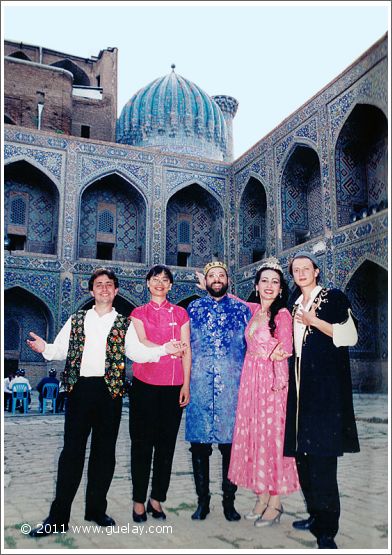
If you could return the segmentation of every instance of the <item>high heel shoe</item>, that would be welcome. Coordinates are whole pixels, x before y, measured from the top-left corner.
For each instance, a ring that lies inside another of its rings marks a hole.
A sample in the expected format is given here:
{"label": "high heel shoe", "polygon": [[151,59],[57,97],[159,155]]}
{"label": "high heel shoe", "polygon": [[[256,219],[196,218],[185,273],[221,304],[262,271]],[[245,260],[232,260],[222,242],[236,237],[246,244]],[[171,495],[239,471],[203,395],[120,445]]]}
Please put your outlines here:
{"label": "high heel shoe", "polygon": [[136,513],[134,509],[132,512],[133,521],[137,523],[145,522],[147,519],[147,514],[145,510],[144,513],[140,514]]}
{"label": "high heel shoe", "polygon": [[147,512],[152,514],[152,517],[156,519],[160,519],[164,520],[166,519],[166,515],[163,511],[159,511],[155,509],[152,505],[150,500],[148,500],[147,507]]}
{"label": "high heel shoe", "polygon": [[276,516],[272,519],[267,520],[265,519],[263,520],[262,516],[257,520],[254,522],[254,526],[258,527],[262,527],[271,526],[275,524],[279,524],[280,523],[281,515],[283,514],[284,510],[282,505],[278,508],[272,507],[268,505],[269,507],[277,512]]}
{"label": "high heel shoe", "polygon": [[258,504],[260,504],[261,503],[256,503],[255,507],[248,513],[244,515],[244,517],[246,520],[253,521],[258,519],[261,518],[266,509],[267,509],[268,505],[267,503],[263,503],[263,508],[261,512],[255,512],[255,509]]}

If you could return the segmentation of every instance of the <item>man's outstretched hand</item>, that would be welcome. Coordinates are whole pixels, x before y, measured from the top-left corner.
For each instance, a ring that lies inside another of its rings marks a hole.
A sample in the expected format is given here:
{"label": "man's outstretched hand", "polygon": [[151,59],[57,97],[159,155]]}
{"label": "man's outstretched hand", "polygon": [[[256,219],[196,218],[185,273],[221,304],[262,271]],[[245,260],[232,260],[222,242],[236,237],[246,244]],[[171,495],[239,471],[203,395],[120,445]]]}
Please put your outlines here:
{"label": "man's outstretched hand", "polygon": [[33,332],[29,332],[29,335],[34,339],[27,340],[26,342],[29,347],[34,351],[38,353],[42,353],[45,349],[46,344],[44,340]]}

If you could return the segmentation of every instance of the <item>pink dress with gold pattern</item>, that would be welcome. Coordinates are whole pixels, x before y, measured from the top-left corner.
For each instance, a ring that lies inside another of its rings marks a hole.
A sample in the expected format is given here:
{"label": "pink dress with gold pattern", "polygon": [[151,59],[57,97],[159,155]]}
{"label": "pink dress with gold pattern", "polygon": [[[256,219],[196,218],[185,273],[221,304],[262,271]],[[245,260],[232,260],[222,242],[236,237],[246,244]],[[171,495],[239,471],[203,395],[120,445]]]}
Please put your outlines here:
{"label": "pink dress with gold pattern", "polygon": [[276,327],[274,337],[271,336],[267,318],[261,314],[260,305],[252,303],[246,303],[254,313],[245,331],[247,343],[247,350],[242,371],[232,446],[231,459],[228,477],[233,483],[251,490],[258,494],[267,493],[274,495],[291,493],[299,489],[298,477],[294,458],[283,456],[288,378],[288,361],[274,362],[268,358],[279,341],[287,352],[292,352],[292,319],[288,309],[281,309],[275,318]]}

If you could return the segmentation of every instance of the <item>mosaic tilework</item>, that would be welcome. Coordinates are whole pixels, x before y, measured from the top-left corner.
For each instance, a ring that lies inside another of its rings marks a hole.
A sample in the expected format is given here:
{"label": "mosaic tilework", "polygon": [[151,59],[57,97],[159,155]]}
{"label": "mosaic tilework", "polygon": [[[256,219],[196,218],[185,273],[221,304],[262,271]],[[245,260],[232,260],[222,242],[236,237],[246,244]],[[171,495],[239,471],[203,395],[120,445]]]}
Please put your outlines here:
{"label": "mosaic tilework", "polygon": [[353,312],[358,321],[358,330],[359,340],[356,346],[351,349],[353,353],[363,359],[365,357],[373,360],[380,357],[386,361],[387,355],[387,339],[386,326],[388,310],[387,303],[387,272],[372,262],[365,261],[357,270],[351,278],[346,288],[346,292],[351,302],[352,306]]}
{"label": "mosaic tilework", "polygon": [[141,262],[145,257],[145,207],[142,197],[135,190],[125,189],[119,178],[91,185],[83,194],[81,204],[81,223],[79,237],[79,252],[81,257],[95,258],[97,241],[98,203],[105,203],[115,205],[116,209],[116,225],[115,242],[113,252],[113,259],[118,260]]}
{"label": "mosaic tilework", "polygon": [[283,231],[283,249],[291,248],[297,244],[296,233],[308,234],[307,240],[321,234],[323,221],[320,216],[322,201],[320,171],[318,156],[314,150],[300,146],[298,146],[291,155],[285,167],[282,178],[282,209]]}
{"label": "mosaic tilework", "polygon": [[66,321],[72,313],[72,281],[71,277],[65,276],[61,283],[61,315],[59,325],[60,326],[64,325]]}
{"label": "mosaic tilework", "polygon": [[58,295],[58,275],[54,273],[35,272],[26,274],[23,270],[6,270],[4,282],[4,288],[7,289],[18,286],[34,294],[37,298],[42,299],[52,312],[54,314],[56,314],[58,309],[57,303]]}
{"label": "mosaic tilework", "polygon": [[201,175],[197,173],[178,172],[169,170],[165,173],[166,183],[166,191],[170,194],[187,184],[194,182],[197,182],[204,186],[218,197],[223,197],[226,191],[225,183],[225,179],[214,177],[216,176]]}
{"label": "mosaic tilework", "polygon": [[187,154],[194,154],[217,160],[222,159],[226,154],[228,137],[225,120],[220,107],[213,99],[196,85],[175,72],[174,70],[164,77],[157,79],[140,90],[130,99],[124,107],[117,122],[117,142],[132,145],[148,147],[158,147],[163,151]]}
{"label": "mosaic tilework", "polygon": [[81,178],[85,183],[87,179],[97,178],[103,175],[106,175],[113,172],[120,172],[131,179],[136,181],[146,193],[149,189],[149,170],[141,164],[134,164],[119,162],[113,164],[112,160],[109,160],[101,158],[92,158],[84,156],[81,163]]}
{"label": "mosaic tilework", "polygon": [[[343,226],[351,222],[353,216],[359,218],[362,210],[377,209],[382,201],[387,206],[387,121],[378,109],[368,106],[362,106],[359,110],[356,106],[341,131],[336,146],[335,158],[336,174],[336,194],[338,226]],[[379,127],[375,133],[372,127],[376,121]],[[362,130],[366,129],[366,133]]]}
{"label": "mosaic tilework", "polygon": [[189,260],[189,266],[199,267],[204,265],[216,255],[220,259],[223,255],[223,243],[222,238],[223,234],[222,223],[223,214],[220,206],[216,200],[210,194],[197,185],[193,185],[177,193],[170,199],[167,208],[166,253],[166,263],[170,265],[177,265],[178,238],[177,229],[178,220],[177,214],[186,214],[191,215],[191,229],[192,245],[191,254]]}
{"label": "mosaic tilework", "polygon": [[56,152],[46,151],[36,148],[31,148],[10,144],[6,144],[4,150],[4,157],[5,163],[11,161],[15,161],[15,159],[30,159],[36,163],[34,164],[57,182],[61,177],[61,172],[63,159],[62,155]]}
{"label": "mosaic tilework", "polygon": [[58,210],[57,193],[52,187],[52,190],[38,183],[27,183],[27,174],[24,181],[21,177],[18,181],[7,178],[7,169],[5,172],[4,195],[4,210],[7,217],[5,221],[6,230],[8,224],[12,223],[9,219],[10,212],[9,207],[10,198],[14,198],[13,193],[21,192],[27,194],[28,200],[28,213],[25,221],[28,233],[28,238],[26,250],[33,252],[53,254],[55,251],[56,228],[55,224],[58,220]]}
{"label": "mosaic tilework", "polygon": [[356,103],[366,103],[373,104],[383,109],[385,114],[387,113],[388,99],[388,92],[387,83],[385,79],[385,73],[387,70],[387,61],[383,60],[365,76],[360,79],[347,90],[346,90],[335,100],[328,105],[330,124],[331,139],[332,143],[336,140],[344,124],[347,117]]}
{"label": "mosaic tilework", "polygon": [[238,236],[239,260],[240,266],[244,266],[253,262],[254,253],[255,255],[257,250],[259,254],[255,260],[260,260],[265,252],[266,248],[266,211],[267,205],[265,191],[262,185],[256,179],[252,178],[248,183],[244,191],[241,201],[239,212],[239,238]]}
{"label": "mosaic tilework", "polygon": [[[16,347],[16,342],[20,354],[19,357],[20,363],[27,362],[42,362],[42,355],[34,352],[27,346],[25,339],[29,336],[29,332],[33,331],[40,336],[47,339],[48,317],[43,308],[42,303],[27,293],[17,288],[5,293],[4,334],[4,346],[5,350],[11,349]],[[19,332],[17,341],[9,335],[14,331],[14,326],[8,324],[10,320],[16,320],[19,325]]]}

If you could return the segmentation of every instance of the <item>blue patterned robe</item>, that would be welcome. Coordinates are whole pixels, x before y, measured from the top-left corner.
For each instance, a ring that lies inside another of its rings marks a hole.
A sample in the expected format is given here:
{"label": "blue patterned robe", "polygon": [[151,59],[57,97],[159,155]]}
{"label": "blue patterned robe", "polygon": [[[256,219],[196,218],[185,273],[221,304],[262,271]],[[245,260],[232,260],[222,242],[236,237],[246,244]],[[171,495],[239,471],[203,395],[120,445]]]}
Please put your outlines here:
{"label": "blue patterned robe", "polygon": [[243,303],[226,295],[220,302],[209,296],[190,302],[188,309],[191,331],[192,365],[190,385],[191,400],[186,409],[186,440],[191,442],[210,443],[231,443],[235,421],[239,384],[246,347],[244,332],[251,315],[249,308]]}

